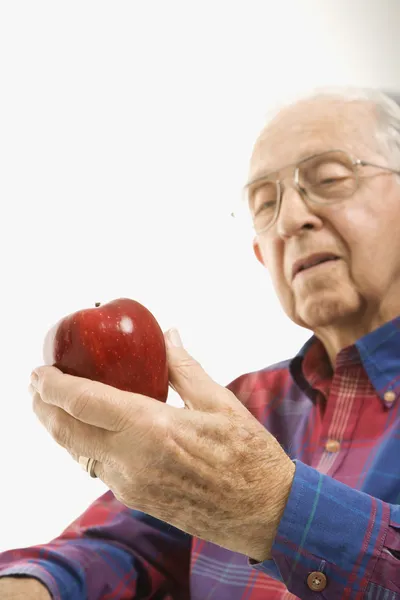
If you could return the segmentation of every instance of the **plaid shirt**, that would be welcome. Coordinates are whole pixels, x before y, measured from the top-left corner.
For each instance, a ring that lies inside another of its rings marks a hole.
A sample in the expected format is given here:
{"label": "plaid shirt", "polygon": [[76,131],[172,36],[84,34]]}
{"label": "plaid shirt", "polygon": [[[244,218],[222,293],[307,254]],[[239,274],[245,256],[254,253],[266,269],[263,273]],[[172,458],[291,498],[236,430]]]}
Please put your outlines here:
{"label": "plaid shirt", "polygon": [[313,337],[294,359],[257,372],[241,376],[228,386],[256,417],[278,440],[296,464],[294,483],[272,550],[273,560],[255,563],[249,558],[188,535],[150,516],[124,507],[109,491],[96,501],[56,539],[41,546],[8,551],[0,554],[0,575],[24,574],[38,578],[49,588],[55,600],[140,599],[169,600],[258,600],[299,598],[306,599],[400,599],[400,321],[399,317],[340,352],[333,372],[321,343]]}

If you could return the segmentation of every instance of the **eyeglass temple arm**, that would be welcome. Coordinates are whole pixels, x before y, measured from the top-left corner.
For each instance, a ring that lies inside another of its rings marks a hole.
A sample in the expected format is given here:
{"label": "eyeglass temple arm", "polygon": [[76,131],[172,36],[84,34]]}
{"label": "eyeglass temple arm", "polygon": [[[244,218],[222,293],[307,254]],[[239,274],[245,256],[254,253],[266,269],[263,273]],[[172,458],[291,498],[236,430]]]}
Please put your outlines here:
{"label": "eyeglass temple arm", "polygon": [[387,166],[380,165],[366,161],[358,159],[356,160],[355,160],[354,164],[358,166],[370,166],[381,169],[389,171],[396,174],[400,175],[400,170],[394,169]]}

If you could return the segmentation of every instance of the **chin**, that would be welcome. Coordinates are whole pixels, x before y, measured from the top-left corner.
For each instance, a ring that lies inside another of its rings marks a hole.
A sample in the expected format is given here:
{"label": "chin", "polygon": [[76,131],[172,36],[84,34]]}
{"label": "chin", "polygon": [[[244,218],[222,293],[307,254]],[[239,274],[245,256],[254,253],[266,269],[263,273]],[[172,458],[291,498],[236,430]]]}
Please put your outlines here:
{"label": "chin", "polygon": [[296,323],[314,331],[319,328],[346,322],[357,314],[359,315],[363,308],[361,300],[354,290],[340,290],[340,287],[333,290],[322,290],[318,293],[312,294],[295,299],[294,314]]}
{"label": "chin", "polygon": [[317,329],[323,327],[331,326],[346,320],[357,311],[353,308],[352,310],[342,302],[339,300],[334,301],[324,301],[317,304],[315,303],[308,303],[308,305],[300,307],[296,312],[296,317],[295,321],[302,326],[315,331]]}

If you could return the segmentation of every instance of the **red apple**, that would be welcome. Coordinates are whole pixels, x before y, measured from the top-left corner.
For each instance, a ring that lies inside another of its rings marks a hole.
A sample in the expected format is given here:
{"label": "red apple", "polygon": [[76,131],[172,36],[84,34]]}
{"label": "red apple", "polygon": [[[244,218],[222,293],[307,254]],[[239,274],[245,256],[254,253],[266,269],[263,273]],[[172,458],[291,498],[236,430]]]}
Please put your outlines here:
{"label": "red apple", "polygon": [[168,394],[168,369],[165,342],[162,330],[152,313],[138,302],[127,298],[121,298],[102,305],[97,303],[95,307],[78,311],[60,320],[47,334],[44,342],[43,353],[45,364],[55,366],[65,373],[98,381],[120,389],[149,396],[155,399],[165,402]]}

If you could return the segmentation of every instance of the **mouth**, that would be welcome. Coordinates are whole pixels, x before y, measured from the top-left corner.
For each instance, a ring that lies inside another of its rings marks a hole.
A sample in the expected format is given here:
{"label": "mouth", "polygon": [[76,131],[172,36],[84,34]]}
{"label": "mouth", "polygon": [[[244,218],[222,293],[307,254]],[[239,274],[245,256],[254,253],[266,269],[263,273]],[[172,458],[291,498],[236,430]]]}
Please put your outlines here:
{"label": "mouth", "polygon": [[327,262],[332,262],[340,260],[340,257],[331,253],[317,253],[319,254],[314,254],[299,260],[294,263],[292,270],[292,280],[300,273],[304,271],[309,270]]}

